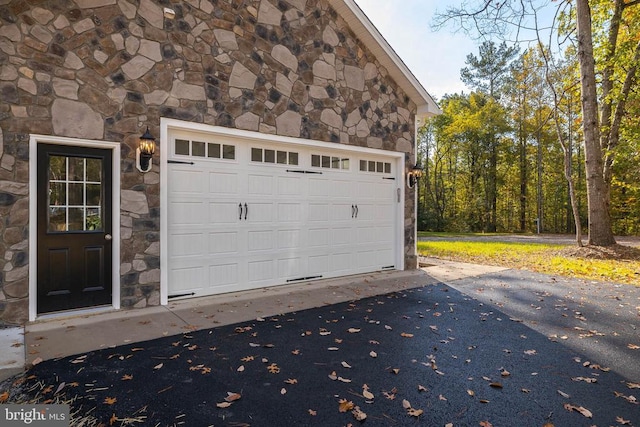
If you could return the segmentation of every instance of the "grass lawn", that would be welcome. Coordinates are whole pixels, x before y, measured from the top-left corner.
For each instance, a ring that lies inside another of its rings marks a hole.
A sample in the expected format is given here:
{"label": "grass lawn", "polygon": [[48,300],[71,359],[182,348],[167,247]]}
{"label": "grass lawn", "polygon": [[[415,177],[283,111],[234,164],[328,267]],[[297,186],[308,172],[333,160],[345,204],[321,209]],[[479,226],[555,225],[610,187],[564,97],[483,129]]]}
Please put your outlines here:
{"label": "grass lawn", "polygon": [[[570,246],[550,244],[510,242],[465,241],[418,241],[418,251],[421,256],[432,257],[456,261],[523,269],[547,274],[567,276],[608,282],[632,284],[640,287],[640,260],[579,258],[568,255]],[[447,236],[455,239],[455,234]]]}

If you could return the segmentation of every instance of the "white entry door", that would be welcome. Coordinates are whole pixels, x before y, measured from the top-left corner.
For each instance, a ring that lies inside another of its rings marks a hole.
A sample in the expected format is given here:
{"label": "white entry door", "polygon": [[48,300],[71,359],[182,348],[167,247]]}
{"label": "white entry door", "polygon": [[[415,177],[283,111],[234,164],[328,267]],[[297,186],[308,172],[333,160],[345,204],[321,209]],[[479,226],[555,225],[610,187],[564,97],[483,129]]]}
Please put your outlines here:
{"label": "white entry door", "polygon": [[397,268],[402,253],[398,225],[401,215],[397,158],[364,151],[333,150],[322,146],[284,143],[186,131],[172,131],[169,137],[167,173],[167,274],[169,298],[216,294],[308,280]]}

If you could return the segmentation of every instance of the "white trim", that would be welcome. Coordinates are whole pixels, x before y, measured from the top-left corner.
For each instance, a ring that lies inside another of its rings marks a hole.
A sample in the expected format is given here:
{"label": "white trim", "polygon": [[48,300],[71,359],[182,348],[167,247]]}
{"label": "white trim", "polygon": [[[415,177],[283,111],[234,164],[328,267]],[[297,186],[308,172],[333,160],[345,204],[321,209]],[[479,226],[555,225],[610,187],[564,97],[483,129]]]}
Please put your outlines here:
{"label": "white trim", "polygon": [[[30,255],[29,270],[29,321],[34,321],[38,319],[37,310],[37,144],[42,143],[84,147],[108,149],[112,150],[112,240],[113,244],[112,261],[112,309],[120,309],[120,160],[120,144],[116,142],[100,141],[43,135],[31,134],[29,142],[29,251]],[[67,315],[76,311],[67,311]],[[86,311],[86,308],[78,311]]]}
{"label": "white trim", "polygon": [[392,151],[311,140],[307,139],[275,135],[184,121],[166,118],[161,118],[160,123],[160,252],[161,277],[160,281],[161,305],[168,305],[168,252],[167,248],[168,238],[168,190],[167,185],[168,179],[169,135],[172,130],[182,131],[199,132],[226,137],[265,143],[274,143],[312,147],[326,150],[373,155],[379,155],[394,158],[397,167],[395,176],[397,187],[400,191],[400,200],[397,207],[396,236],[397,236],[396,261],[396,270],[404,270],[405,266],[404,257],[404,218],[405,192],[404,188],[405,176],[405,153]]}

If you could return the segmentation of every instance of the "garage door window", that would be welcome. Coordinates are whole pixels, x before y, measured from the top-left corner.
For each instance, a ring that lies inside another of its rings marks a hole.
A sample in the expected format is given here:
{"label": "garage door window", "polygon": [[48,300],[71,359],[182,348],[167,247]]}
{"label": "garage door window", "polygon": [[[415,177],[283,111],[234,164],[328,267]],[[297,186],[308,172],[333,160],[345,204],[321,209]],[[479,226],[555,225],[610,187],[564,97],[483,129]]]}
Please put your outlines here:
{"label": "garage door window", "polygon": [[219,159],[235,160],[235,146],[233,145],[222,144],[206,142],[194,140],[175,139],[174,146],[176,155],[183,155],[195,157],[205,157]]}
{"label": "garage door window", "polygon": [[311,156],[311,167],[316,167],[330,169],[349,170],[350,164],[349,158],[347,158],[332,156],[313,154]]}
{"label": "garage door window", "polygon": [[255,147],[251,147],[251,162],[290,165],[298,165],[299,159],[299,154],[296,152],[292,152],[270,149],[266,149]]}
{"label": "garage door window", "polygon": [[360,160],[360,171],[365,172],[369,172],[391,174],[391,163],[387,162],[374,161],[370,160]]}

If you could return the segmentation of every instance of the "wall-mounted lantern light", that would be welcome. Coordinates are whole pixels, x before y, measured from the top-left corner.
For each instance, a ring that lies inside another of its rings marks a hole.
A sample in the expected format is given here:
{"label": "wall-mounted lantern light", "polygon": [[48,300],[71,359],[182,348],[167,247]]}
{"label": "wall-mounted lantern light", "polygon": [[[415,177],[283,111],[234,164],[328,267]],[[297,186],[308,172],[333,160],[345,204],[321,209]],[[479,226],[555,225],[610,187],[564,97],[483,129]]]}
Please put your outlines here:
{"label": "wall-mounted lantern light", "polygon": [[139,141],[139,145],[136,151],[136,165],[137,169],[141,172],[148,172],[152,169],[152,164],[151,160],[155,150],[155,138],[150,133],[148,125],[145,133],[140,137]]}
{"label": "wall-mounted lantern light", "polygon": [[424,169],[422,167],[419,162],[407,173],[407,187],[412,188],[417,184],[418,180],[423,174]]}

